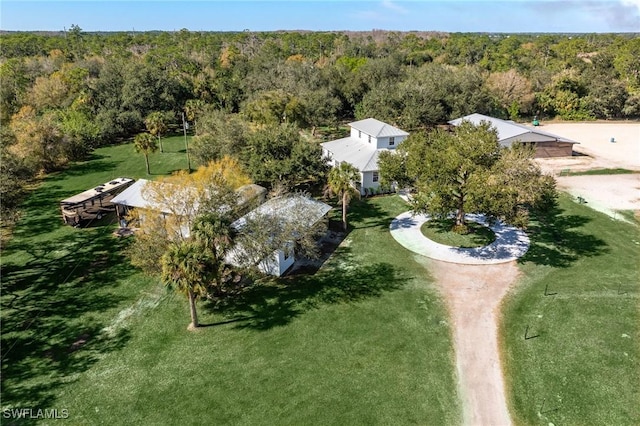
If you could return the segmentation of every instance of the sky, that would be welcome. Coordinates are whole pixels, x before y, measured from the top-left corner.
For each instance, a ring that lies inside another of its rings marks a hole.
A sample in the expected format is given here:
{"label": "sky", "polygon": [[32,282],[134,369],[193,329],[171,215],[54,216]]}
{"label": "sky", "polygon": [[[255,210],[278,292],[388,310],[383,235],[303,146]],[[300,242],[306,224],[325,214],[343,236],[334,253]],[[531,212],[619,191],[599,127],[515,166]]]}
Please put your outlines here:
{"label": "sky", "polygon": [[34,31],[38,30],[61,31],[76,24],[84,31],[143,31],[154,30],[173,31],[185,28],[191,31],[260,31],[293,30],[331,31],[338,30],[367,31],[374,29],[402,31],[487,32],[547,32],[580,33],[640,32],[640,0],[505,0],[501,1],[483,0],[415,0],[409,1],[393,0],[371,1],[360,0],[288,1],[243,0],[229,1],[202,0],[198,1],[145,1],[127,0],[93,1],[84,0],[66,1],[0,0],[0,30]]}

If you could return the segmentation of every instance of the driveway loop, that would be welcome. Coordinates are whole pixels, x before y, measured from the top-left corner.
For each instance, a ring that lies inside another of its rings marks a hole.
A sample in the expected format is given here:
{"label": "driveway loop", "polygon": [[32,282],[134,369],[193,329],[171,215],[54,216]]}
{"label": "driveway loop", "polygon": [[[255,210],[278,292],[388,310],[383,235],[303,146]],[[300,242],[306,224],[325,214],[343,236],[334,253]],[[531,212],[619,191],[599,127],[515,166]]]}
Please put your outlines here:
{"label": "driveway loop", "polygon": [[409,250],[432,259],[453,263],[473,265],[482,265],[506,263],[517,259],[526,253],[531,242],[523,231],[499,221],[489,224],[485,214],[465,214],[465,219],[488,227],[494,232],[496,237],[495,241],[486,246],[474,248],[466,248],[454,247],[440,244],[424,236],[421,231],[421,225],[431,219],[430,215],[422,214],[415,215],[410,211],[398,215],[391,223],[390,228],[391,234],[396,241]]}

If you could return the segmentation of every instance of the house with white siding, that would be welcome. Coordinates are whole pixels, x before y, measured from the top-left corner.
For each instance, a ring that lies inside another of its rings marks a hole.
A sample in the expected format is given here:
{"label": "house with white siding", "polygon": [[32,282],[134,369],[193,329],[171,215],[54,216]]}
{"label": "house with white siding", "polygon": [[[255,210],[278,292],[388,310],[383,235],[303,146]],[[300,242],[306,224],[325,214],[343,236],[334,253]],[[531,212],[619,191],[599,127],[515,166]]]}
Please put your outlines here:
{"label": "house with white siding", "polygon": [[[152,217],[158,216],[172,224],[168,228],[173,230],[179,239],[189,238],[191,233],[191,225],[196,216],[201,213],[197,189],[190,187],[184,187],[170,183],[140,179],[110,201],[116,206],[117,215],[121,218],[127,216],[136,209],[136,221],[144,221],[147,216]],[[266,188],[253,184],[247,184],[235,190],[238,196],[236,209],[242,211],[265,202],[267,192]]]}
{"label": "house with white siding", "polygon": [[[276,276],[282,276],[295,262],[295,240],[300,229],[311,230],[318,222],[325,220],[332,206],[309,197],[297,194],[293,194],[270,199],[245,215],[233,222],[230,226],[241,234],[246,232],[244,242],[250,246],[241,243],[242,239],[227,253],[226,262],[232,265],[242,267],[256,266],[263,273]],[[257,220],[261,226],[268,226],[269,241],[267,243],[257,242],[257,246],[250,247],[257,241],[252,237],[251,225],[247,231],[247,224]]]}
{"label": "house with white siding", "polygon": [[322,143],[323,155],[333,167],[343,162],[347,162],[359,170],[361,179],[356,185],[363,196],[366,189],[377,189],[379,185],[378,157],[381,151],[393,150],[398,146],[409,136],[407,132],[373,118],[369,118],[350,123],[350,133],[348,137],[328,142]]}

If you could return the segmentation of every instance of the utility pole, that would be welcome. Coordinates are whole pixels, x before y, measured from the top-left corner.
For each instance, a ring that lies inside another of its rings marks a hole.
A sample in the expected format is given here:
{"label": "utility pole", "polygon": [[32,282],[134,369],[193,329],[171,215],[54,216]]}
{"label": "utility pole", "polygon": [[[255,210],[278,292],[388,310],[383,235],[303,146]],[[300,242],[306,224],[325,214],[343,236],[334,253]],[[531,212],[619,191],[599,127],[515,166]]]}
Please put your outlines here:
{"label": "utility pole", "polygon": [[191,172],[191,168],[189,150],[188,146],[187,133],[187,127],[188,125],[185,119],[185,116],[184,111],[182,114],[183,128],[185,144],[185,147],[188,164],[188,169],[189,173]]}

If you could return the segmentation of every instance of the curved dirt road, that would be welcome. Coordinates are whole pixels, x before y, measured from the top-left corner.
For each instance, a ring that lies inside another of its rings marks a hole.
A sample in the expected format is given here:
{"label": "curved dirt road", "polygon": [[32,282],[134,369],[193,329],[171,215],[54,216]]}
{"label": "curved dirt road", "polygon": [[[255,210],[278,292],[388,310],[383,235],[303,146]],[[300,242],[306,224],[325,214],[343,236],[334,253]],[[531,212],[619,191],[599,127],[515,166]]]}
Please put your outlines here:
{"label": "curved dirt road", "polygon": [[519,271],[515,261],[498,265],[464,265],[449,263],[422,258],[421,263],[425,264],[436,280],[436,284],[445,297],[453,324],[459,392],[463,403],[463,415],[464,425],[475,426],[502,426],[511,425],[505,397],[504,383],[499,355],[497,335],[500,302],[511,286],[518,279]]}

